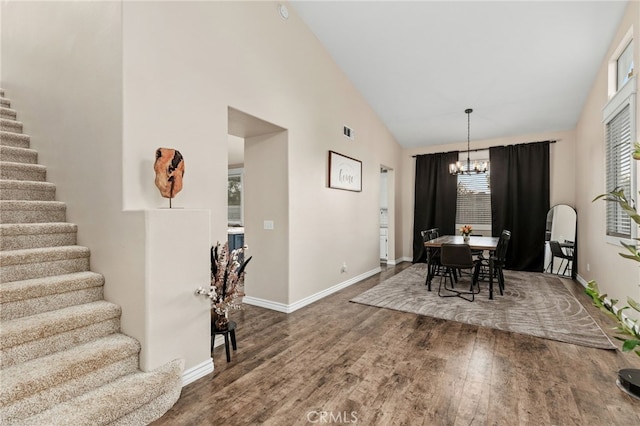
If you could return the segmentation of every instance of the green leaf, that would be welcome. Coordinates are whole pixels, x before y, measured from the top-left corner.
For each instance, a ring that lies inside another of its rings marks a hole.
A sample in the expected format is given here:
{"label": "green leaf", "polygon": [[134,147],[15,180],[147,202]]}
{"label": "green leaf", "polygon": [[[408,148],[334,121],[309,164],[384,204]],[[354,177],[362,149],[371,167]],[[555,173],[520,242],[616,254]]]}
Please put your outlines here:
{"label": "green leaf", "polygon": [[640,304],[630,297],[628,297],[627,300],[627,302],[631,308],[632,307],[635,310],[639,312],[640,312]]}
{"label": "green leaf", "polygon": [[625,341],[624,342],[622,348],[623,351],[626,352],[634,350],[636,346],[640,346],[640,340],[630,339]]}
{"label": "green leaf", "polygon": [[634,260],[638,262],[640,262],[640,253],[637,249],[636,245],[628,244],[622,241],[620,241],[621,245],[625,247],[630,254],[619,253],[622,257]]}
{"label": "green leaf", "polygon": [[634,207],[630,204],[626,198],[622,189],[617,188],[608,193],[597,196],[593,201],[595,201],[599,199],[603,199],[608,202],[617,202],[619,205],[631,219],[638,224],[640,224],[640,215],[636,211]]}

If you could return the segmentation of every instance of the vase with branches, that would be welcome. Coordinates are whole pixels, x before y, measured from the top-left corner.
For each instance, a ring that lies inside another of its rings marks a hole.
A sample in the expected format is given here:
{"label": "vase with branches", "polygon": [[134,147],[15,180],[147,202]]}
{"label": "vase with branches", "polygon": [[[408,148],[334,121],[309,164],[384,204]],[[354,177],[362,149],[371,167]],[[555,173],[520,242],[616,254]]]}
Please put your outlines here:
{"label": "vase with branches", "polygon": [[210,251],[211,265],[211,284],[208,289],[201,287],[196,290],[196,294],[204,296],[210,299],[211,307],[211,315],[212,325],[218,330],[226,330],[228,323],[228,311],[242,308],[242,297],[244,297],[244,280],[246,267],[252,257],[244,258],[245,251],[248,250],[246,246],[230,251],[226,241],[223,246],[218,242],[216,246],[212,246]]}

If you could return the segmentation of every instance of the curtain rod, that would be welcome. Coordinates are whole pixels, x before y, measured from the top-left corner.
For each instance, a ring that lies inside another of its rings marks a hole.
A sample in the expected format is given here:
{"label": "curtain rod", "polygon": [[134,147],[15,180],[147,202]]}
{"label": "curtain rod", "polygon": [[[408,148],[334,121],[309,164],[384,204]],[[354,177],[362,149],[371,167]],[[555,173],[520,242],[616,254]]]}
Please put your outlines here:
{"label": "curtain rod", "polygon": [[[457,152],[473,152],[484,151],[488,150],[493,147],[502,147],[506,145],[496,145],[498,146],[494,146],[486,148],[469,150],[470,151],[464,150],[460,150]],[[524,143],[512,144],[513,145],[521,145],[537,143],[549,142],[550,143],[555,143],[559,140],[547,140],[545,141],[528,142]],[[444,154],[452,152],[456,152],[454,151],[447,151],[449,152],[445,152],[433,153],[436,154]],[[412,158],[416,158],[418,156],[416,155],[412,155]],[[424,154],[418,154],[421,155],[426,155]]]}

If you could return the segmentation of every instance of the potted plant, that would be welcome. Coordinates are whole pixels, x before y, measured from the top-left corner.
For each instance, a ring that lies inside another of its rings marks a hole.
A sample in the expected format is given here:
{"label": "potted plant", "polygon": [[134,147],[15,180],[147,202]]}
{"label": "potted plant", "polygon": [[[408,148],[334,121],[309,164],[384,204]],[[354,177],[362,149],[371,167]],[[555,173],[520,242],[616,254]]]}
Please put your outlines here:
{"label": "potted plant", "polygon": [[[625,317],[624,311],[631,309],[640,313],[640,304],[630,297],[627,297],[627,305],[620,307],[615,306],[619,302],[615,299],[609,300],[606,294],[601,294],[596,282],[592,280],[588,282],[585,292],[593,299],[594,305],[606,313],[618,323],[615,329],[620,335],[614,337],[622,342],[622,352],[633,352],[640,357],[640,327],[637,320]],[[640,369],[621,369],[618,373],[618,385],[629,394],[640,399]],[[633,206],[629,203],[622,190],[616,189],[606,194],[602,194],[593,200],[603,199],[608,202],[616,202],[623,210],[636,224],[640,226],[640,216]],[[623,257],[640,263],[640,251],[637,245],[625,243],[621,241],[621,245],[628,251],[619,254]]]}
{"label": "potted plant", "polygon": [[470,225],[465,225],[460,228],[460,232],[463,237],[464,241],[468,241],[470,235],[473,230],[472,226]]}

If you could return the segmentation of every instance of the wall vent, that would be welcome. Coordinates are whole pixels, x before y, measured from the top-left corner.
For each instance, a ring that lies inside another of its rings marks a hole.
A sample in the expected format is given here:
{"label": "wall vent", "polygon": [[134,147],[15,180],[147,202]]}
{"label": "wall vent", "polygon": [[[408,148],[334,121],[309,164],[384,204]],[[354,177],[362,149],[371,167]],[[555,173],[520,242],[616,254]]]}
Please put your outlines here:
{"label": "wall vent", "polygon": [[343,126],[343,135],[348,138],[352,140],[356,139],[355,138],[355,133],[353,129],[352,129],[347,126]]}

